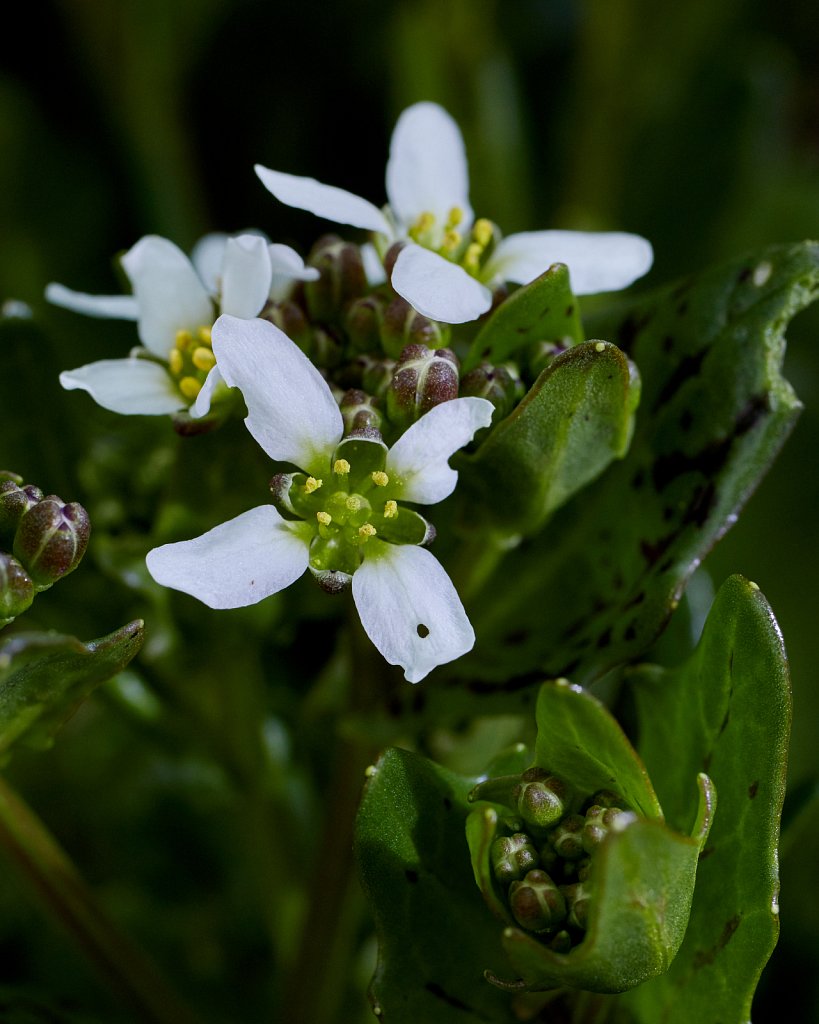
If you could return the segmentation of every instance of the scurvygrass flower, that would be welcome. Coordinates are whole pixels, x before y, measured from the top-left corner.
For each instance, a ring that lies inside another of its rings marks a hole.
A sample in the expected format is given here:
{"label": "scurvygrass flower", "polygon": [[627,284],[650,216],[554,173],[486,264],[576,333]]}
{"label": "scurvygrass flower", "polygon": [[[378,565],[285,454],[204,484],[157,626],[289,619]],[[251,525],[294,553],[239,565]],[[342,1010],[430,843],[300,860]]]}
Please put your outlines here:
{"label": "scurvygrass flower", "polygon": [[491,420],[493,406],[483,398],[457,398],[437,405],[409,427],[389,450],[374,430],[343,438],[343,417],[327,383],[312,363],[281,330],[264,320],[243,321],[223,314],[213,327],[213,346],[224,381],[242,392],[248,411],[245,425],[272,460],[294,465],[302,471],[275,476],[271,485],[276,503],[254,508],[194,539],[160,546],[147,555],[148,570],[157,582],[192,595],[215,609],[248,606],[287,587],[309,569],[326,589],[338,590],[349,584],[363,627],[387,662],[402,666],[410,683],[422,680],[433,668],[465,654],[474,645],[474,633],[453,584],[436,558],[421,545],[432,538],[432,528],[410,505],[438,503],[453,492],[458,476],[447,460]]}
{"label": "scurvygrass flower", "polygon": [[[256,165],[256,172],[267,189],[280,201],[332,221],[373,231],[376,247],[382,258],[394,242],[404,243],[391,272],[392,287],[420,313],[440,322],[459,323],[474,320],[491,308],[493,287],[501,283],[526,284],[557,262],[568,264],[573,292],[579,295],[622,289],[647,272],[653,259],[651,244],[640,236],[619,232],[532,231],[502,237],[497,227],[486,219],[475,220],[470,203],[467,161],[462,136],[455,121],[436,103],[424,102],[408,107],[399,118],[392,137],[386,173],[387,206],[382,209],[345,190]],[[370,260],[369,279],[375,279]]]}

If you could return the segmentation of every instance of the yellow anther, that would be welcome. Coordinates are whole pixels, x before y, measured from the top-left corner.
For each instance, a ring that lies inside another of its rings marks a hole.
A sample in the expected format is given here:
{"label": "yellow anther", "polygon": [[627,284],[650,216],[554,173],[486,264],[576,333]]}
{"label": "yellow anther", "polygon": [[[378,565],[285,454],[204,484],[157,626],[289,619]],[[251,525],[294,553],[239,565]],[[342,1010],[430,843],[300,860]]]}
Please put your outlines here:
{"label": "yellow anther", "polygon": [[475,242],[483,248],[487,246],[492,239],[494,232],[492,222],[485,218],[480,218],[474,225],[472,231],[472,236]]}
{"label": "yellow anther", "polygon": [[450,229],[445,232],[441,248],[443,252],[448,253],[454,251],[460,244],[462,240],[461,234],[457,230]]}
{"label": "yellow anther", "polygon": [[175,344],[178,349],[183,350],[189,347],[193,342],[193,336],[189,330],[181,329],[175,333]]}
{"label": "yellow anther", "polygon": [[396,500],[388,500],[385,504],[383,513],[384,517],[389,519],[398,517],[398,506]]}
{"label": "yellow anther", "polygon": [[330,525],[332,521],[332,517],[328,512],[324,511],[320,511],[316,513],[316,518],[321,525],[326,526]]}
{"label": "yellow anther", "polygon": [[434,226],[435,218],[431,212],[428,211],[423,213],[419,216],[414,224],[409,230],[410,237],[416,240],[430,230]]}
{"label": "yellow anther", "polygon": [[190,376],[185,376],[179,382],[179,388],[184,397],[191,401],[195,400],[201,391],[202,383],[194,377]]}
{"label": "yellow anther", "polygon": [[310,494],[319,489],[322,485],[323,481],[314,477],[310,476],[306,479],[304,486],[305,493]]}
{"label": "yellow anther", "polygon": [[389,477],[385,471],[375,471],[371,473],[371,478],[376,486],[383,487],[389,483]]}
{"label": "yellow anther", "polygon": [[376,534],[376,528],[370,523],[366,523],[359,527],[358,533],[362,540],[365,541]]}
{"label": "yellow anther", "polygon": [[192,355],[192,362],[196,368],[204,371],[208,371],[215,365],[216,359],[212,349],[202,346],[195,349]]}
{"label": "yellow anther", "polygon": [[210,347],[212,344],[212,330],[210,326],[203,326],[198,327],[197,334],[197,338],[201,343]]}
{"label": "yellow anther", "polygon": [[450,209],[446,226],[448,228],[453,228],[458,226],[464,219],[464,212],[462,208],[455,206]]}
{"label": "yellow anther", "polygon": [[348,475],[351,469],[350,463],[344,459],[338,459],[334,461],[333,469],[333,473],[341,476]]}
{"label": "yellow anther", "polygon": [[169,352],[169,366],[171,373],[175,376],[179,376],[183,370],[184,360],[181,351],[176,347]]}
{"label": "yellow anther", "polygon": [[463,258],[464,267],[469,271],[477,271],[480,266],[480,258],[483,252],[483,247],[477,243],[473,242],[467,248]]}
{"label": "yellow anther", "polygon": [[349,495],[345,502],[346,508],[352,512],[359,511],[362,506],[362,503],[360,497],[356,495]]}

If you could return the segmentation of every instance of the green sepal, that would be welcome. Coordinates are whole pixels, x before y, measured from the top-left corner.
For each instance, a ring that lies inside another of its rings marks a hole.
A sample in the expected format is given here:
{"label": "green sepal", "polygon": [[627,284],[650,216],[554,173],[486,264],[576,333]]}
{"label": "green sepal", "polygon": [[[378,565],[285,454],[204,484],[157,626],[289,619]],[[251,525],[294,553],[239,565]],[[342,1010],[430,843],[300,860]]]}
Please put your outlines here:
{"label": "green sepal", "polygon": [[350,464],[351,468],[349,479],[350,491],[362,490],[365,484],[369,486],[371,473],[384,470],[387,453],[387,447],[382,440],[357,437],[350,437],[341,441],[335,450],[331,462],[331,469],[334,462],[339,459],[344,459]]}
{"label": "green sepal", "polygon": [[583,332],[579,312],[579,305],[571,290],[568,269],[564,264],[556,263],[533,281],[517,290],[501,304],[483,326],[474,340],[462,368],[464,374],[484,360],[494,364],[502,362],[522,349],[539,341],[559,341],[571,346],[583,340]]}
{"label": "green sepal", "polygon": [[637,370],[616,346],[603,342],[590,342],[578,345],[555,359],[542,373],[516,409],[498,425],[474,454],[460,456],[457,464],[460,472],[459,489],[496,530],[510,534],[531,534],[541,527],[549,515],[595,478],[615,459],[622,458],[628,449],[640,390]]}
{"label": "green sepal", "polygon": [[[388,519],[382,515],[373,515],[371,520],[375,526],[380,539],[396,544],[410,544],[417,545],[423,543],[432,533],[430,525],[424,517],[414,510],[404,505],[399,505],[397,515]],[[379,503],[375,501],[377,493],[370,492],[370,497],[377,511]]]}
{"label": "green sepal", "polygon": [[718,591],[696,650],[685,664],[671,671],[649,666],[636,672],[632,679],[640,726],[640,752],[655,783],[671,826],[685,829],[691,817],[684,786],[692,771],[706,770],[720,792],[720,806],[701,861],[688,931],[679,953],[667,974],[628,994],[627,1003],[638,1024],[686,1024],[695,1020],[750,1021],[752,1000],[759,976],[778,938],[778,858],[779,824],[784,795],[791,703],[787,660],[781,634],[769,605],[754,583],[734,575]]}
{"label": "green sepal", "polygon": [[15,744],[21,741],[32,748],[43,749],[51,745],[55,733],[96,686],[106,681],[127,665],[141,647],[144,637],[144,624],[137,620],[98,640],[83,643],[71,636],[48,633],[17,634],[0,644],[0,763],[7,761]]}

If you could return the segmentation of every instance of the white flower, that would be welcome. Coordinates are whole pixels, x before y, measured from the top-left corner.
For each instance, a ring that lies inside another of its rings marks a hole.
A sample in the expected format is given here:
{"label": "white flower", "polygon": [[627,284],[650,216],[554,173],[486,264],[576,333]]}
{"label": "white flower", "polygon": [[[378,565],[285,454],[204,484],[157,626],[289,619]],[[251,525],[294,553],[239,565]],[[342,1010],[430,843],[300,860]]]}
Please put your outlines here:
{"label": "white flower", "polygon": [[291,584],[309,568],[325,585],[352,580],[352,594],[365,631],[388,663],[401,665],[409,682],[418,682],[437,666],[459,657],[474,645],[474,633],[454,587],[442,566],[430,552],[419,546],[428,536],[428,524],[403,502],[433,504],[452,494],[458,474],[448,466],[449,458],[491,420],[492,404],[481,398],[460,398],[437,405],[409,428],[388,451],[381,440],[353,437],[342,440],[344,422],[329,387],[313,364],[285,334],[269,322],[222,316],[213,327],[213,347],[226,383],[241,390],[248,409],[246,426],[271,459],[297,466],[305,472],[281,476],[280,506],[299,519],[285,519],[273,505],[259,506],[193,540],[163,545],[148,553],[148,570],[157,582],[192,595],[213,608],[234,608],[253,604]]}
{"label": "white flower", "polygon": [[468,197],[468,168],[463,141],[456,123],[440,105],[423,101],[408,108],[400,115],[393,133],[386,173],[388,204],[383,210],[345,190],[256,165],[256,172],[267,189],[282,202],[324,218],[374,232],[382,255],[393,241],[408,240],[396,261],[391,280],[393,288],[423,315],[442,322],[459,323],[475,319],[489,309],[492,299],[491,286],[505,281],[525,285],[558,261],[568,265],[574,294],[582,295],[624,288],[649,270],[653,256],[650,243],[638,235],[616,232],[537,231],[514,234],[502,240],[489,220],[474,221]]}
{"label": "white flower", "polygon": [[269,300],[280,301],[294,280],[314,280],[319,272],[305,267],[298,254],[287,246],[270,244],[262,234],[248,233],[235,236],[212,234],[199,241],[190,260],[173,242],[158,236],[145,236],[122,257],[121,263],[133,289],[133,295],[99,296],[78,293],[54,282],[46,288],[46,298],[55,304],[89,316],[135,320],[141,344],[125,359],[105,359],[59,374],[63,388],[86,390],[102,407],[121,414],[170,414],[189,409],[195,418],[206,415],[222,380],[211,349],[211,327],[219,310],[243,318],[256,317]]}

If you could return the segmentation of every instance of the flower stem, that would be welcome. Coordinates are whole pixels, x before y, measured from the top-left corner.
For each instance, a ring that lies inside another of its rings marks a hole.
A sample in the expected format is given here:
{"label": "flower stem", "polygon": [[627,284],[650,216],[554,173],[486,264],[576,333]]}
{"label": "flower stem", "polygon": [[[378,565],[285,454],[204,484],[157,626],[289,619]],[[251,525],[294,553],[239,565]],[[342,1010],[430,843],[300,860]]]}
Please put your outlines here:
{"label": "flower stem", "polygon": [[48,909],[60,921],[109,985],[145,1024],[197,1024],[197,1019],[170,989],[149,960],[117,927],[107,916],[69,858],[36,815],[4,780],[0,777],[0,843],[28,877]]}

